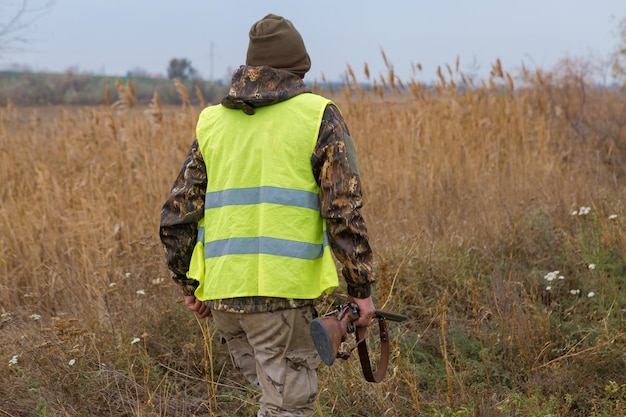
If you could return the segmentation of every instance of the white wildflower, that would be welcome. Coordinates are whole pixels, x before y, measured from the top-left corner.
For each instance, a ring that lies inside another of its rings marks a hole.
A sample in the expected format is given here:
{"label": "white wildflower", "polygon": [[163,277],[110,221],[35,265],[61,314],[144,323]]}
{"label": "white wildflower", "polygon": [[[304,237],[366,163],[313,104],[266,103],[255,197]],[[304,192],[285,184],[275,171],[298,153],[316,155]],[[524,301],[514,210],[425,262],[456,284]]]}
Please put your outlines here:
{"label": "white wildflower", "polygon": [[135,344],[141,341],[141,339],[137,337],[136,337],[132,339],[130,343],[131,345],[134,344]]}
{"label": "white wildflower", "polygon": [[618,215],[616,214],[612,214],[608,216],[608,219],[611,220],[617,219]]}
{"label": "white wildflower", "polygon": [[596,294],[592,291],[590,291],[587,295],[588,298],[594,297],[595,295]]}
{"label": "white wildflower", "polygon": [[36,321],[41,319],[41,316],[38,314],[32,314],[30,317],[31,319]]}
{"label": "white wildflower", "polygon": [[572,289],[571,291],[570,289],[570,294],[573,295],[577,295],[581,292],[580,291],[579,289]]}
{"label": "white wildflower", "polygon": [[111,282],[109,285],[110,288],[112,288],[116,286],[117,284],[115,282]]}
{"label": "white wildflower", "polygon": [[587,206],[582,206],[581,208],[580,206],[579,213],[577,214],[582,215],[586,215],[591,211],[591,207]]}
{"label": "white wildflower", "polygon": [[142,289],[139,290],[138,291],[137,289],[136,294],[141,295],[145,295],[145,291]]}
{"label": "white wildflower", "polygon": [[577,210],[573,210],[571,213],[572,216],[574,216],[578,215],[578,211]]}
{"label": "white wildflower", "polygon": [[19,355],[14,355],[10,361],[8,363],[9,367],[11,367],[17,365],[18,361]]}
{"label": "white wildflower", "polygon": [[556,270],[558,271],[554,271],[547,273],[544,277],[544,279],[550,282],[556,279],[560,271]]}
{"label": "white wildflower", "polygon": [[591,270],[595,270],[596,266],[596,264],[592,263],[588,265],[588,269]]}
{"label": "white wildflower", "polygon": [[69,366],[74,366],[76,362],[76,360],[75,359],[71,359],[68,363]]}
{"label": "white wildflower", "polygon": [[125,278],[129,278],[131,277],[131,273],[130,272],[126,272],[125,274]]}
{"label": "white wildflower", "polygon": [[550,286],[546,286],[546,291],[551,291],[552,287]]}

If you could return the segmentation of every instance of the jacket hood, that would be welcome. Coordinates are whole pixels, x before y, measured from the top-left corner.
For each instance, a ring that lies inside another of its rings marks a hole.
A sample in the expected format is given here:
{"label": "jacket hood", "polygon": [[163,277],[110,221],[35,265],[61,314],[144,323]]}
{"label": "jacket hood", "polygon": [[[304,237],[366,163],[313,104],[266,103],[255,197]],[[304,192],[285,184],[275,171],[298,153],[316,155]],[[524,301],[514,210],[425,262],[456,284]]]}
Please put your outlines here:
{"label": "jacket hood", "polygon": [[228,95],[222,99],[221,103],[225,108],[242,110],[249,115],[254,114],[254,109],[282,102],[302,93],[312,92],[297,74],[288,71],[276,69],[268,66],[253,66],[241,65],[233,74]]}

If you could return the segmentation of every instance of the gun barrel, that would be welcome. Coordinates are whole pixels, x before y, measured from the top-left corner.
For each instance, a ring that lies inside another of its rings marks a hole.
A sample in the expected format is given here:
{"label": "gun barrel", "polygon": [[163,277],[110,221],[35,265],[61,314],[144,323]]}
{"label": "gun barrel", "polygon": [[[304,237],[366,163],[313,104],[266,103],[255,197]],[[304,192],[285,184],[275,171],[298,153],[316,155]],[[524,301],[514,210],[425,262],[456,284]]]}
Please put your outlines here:
{"label": "gun barrel", "polygon": [[408,316],[398,313],[391,312],[377,309],[376,311],[375,309],[375,317],[379,318],[383,318],[391,321],[400,322],[404,321],[408,319]]}

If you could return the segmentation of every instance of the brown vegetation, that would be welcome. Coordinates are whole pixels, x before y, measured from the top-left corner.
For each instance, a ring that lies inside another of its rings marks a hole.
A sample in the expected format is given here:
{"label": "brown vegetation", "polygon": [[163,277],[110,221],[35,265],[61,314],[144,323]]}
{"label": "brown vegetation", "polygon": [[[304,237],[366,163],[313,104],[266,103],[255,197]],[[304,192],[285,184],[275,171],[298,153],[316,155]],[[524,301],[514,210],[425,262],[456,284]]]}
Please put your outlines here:
{"label": "brown vegetation", "polygon": [[[376,254],[377,306],[410,315],[408,323],[391,323],[393,355],[387,378],[381,385],[363,382],[356,358],[320,369],[319,416],[524,416],[529,415],[620,416],[626,399],[625,315],[626,199],[626,98],[623,92],[594,87],[573,62],[552,73],[524,72],[513,78],[496,61],[489,81],[476,85],[451,67],[433,86],[399,80],[392,72],[376,80],[369,91],[352,84],[339,91],[323,91],[340,105],[356,142],[366,199],[365,213]],[[25,109],[8,105],[0,109],[0,370],[0,415],[232,416],[253,414],[256,393],[234,372],[210,320],[199,322],[183,308],[179,291],[169,279],[158,237],[159,211],[190,144],[200,106],[192,106],[184,86],[176,85],[186,105],[181,108],[162,108],[156,95],[150,107],[134,105],[131,90],[119,84],[120,100],[102,107]]]}

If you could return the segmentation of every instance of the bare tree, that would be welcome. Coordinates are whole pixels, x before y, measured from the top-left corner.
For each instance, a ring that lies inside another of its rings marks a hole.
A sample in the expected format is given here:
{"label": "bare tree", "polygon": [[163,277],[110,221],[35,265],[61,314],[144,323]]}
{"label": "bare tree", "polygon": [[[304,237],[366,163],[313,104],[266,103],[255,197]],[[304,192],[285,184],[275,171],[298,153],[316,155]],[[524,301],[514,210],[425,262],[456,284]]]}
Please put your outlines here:
{"label": "bare tree", "polygon": [[170,60],[169,65],[167,69],[168,78],[172,79],[177,78],[182,80],[193,79],[197,79],[197,73],[196,69],[192,66],[191,61],[186,58],[174,58]]}
{"label": "bare tree", "polygon": [[0,56],[10,52],[14,52],[20,50],[19,45],[24,45],[29,43],[29,31],[32,27],[33,23],[44,14],[50,10],[54,3],[54,0],[0,0]]}

